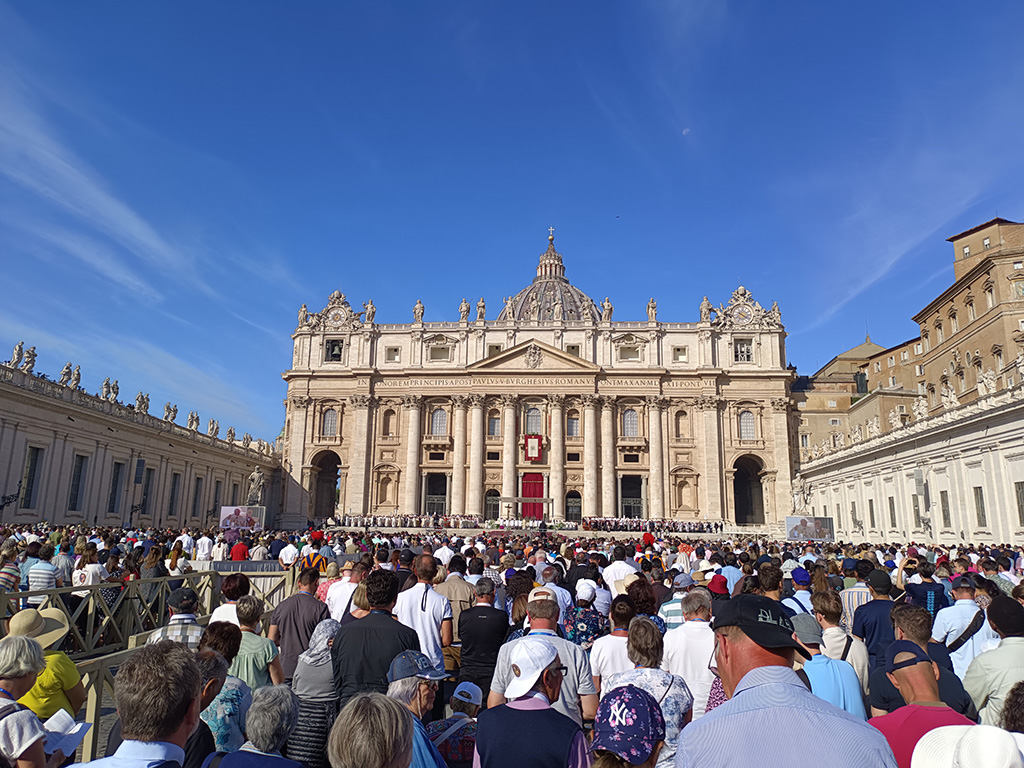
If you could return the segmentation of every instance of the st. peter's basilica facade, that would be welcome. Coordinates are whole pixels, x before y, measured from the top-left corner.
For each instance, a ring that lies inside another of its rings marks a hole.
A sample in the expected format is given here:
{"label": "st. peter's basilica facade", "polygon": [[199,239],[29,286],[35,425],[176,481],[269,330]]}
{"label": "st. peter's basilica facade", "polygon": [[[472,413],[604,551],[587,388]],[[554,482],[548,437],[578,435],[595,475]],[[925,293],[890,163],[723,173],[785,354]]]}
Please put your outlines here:
{"label": "st. peter's basilica facade", "polygon": [[793,374],[787,367],[784,330],[777,305],[765,310],[743,286],[715,309],[705,296],[696,322],[661,322],[653,298],[642,321],[614,321],[611,301],[597,303],[565,279],[565,268],[551,236],[531,284],[506,300],[496,319],[488,319],[485,303],[462,302],[456,322],[423,322],[423,305],[417,301],[410,324],[376,324],[372,300],[355,312],[341,292],[334,292],[321,312],[300,311],[291,369],[284,373],[288,394],[282,459],[289,481],[284,483],[283,526],[339,515],[464,515],[485,519],[543,515],[552,521],[599,517],[636,517],[779,526],[791,505],[791,459],[788,430],[788,386]]}

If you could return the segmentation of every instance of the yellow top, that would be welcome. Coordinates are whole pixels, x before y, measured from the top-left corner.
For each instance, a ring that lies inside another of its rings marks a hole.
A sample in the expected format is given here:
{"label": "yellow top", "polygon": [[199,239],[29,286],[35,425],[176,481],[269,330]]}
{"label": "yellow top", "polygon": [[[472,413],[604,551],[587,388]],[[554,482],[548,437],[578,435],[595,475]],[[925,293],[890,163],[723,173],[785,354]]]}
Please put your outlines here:
{"label": "yellow top", "polygon": [[75,713],[71,709],[71,705],[65,692],[80,683],[81,677],[74,662],[62,651],[46,650],[44,654],[46,667],[39,675],[33,688],[18,701],[35,713],[40,719],[44,721],[62,708],[74,717]]}

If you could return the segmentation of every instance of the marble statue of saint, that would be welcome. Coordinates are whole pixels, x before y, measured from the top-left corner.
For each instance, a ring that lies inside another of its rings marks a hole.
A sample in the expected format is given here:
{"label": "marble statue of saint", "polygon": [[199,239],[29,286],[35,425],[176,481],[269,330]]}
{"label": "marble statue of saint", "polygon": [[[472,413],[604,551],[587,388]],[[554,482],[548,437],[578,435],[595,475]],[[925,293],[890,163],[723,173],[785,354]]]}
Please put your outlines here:
{"label": "marble statue of saint", "polygon": [[263,501],[264,486],[265,480],[264,473],[258,465],[249,476],[249,485],[246,503],[247,506],[261,506]]}
{"label": "marble statue of saint", "polygon": [[510,296],[503,299],[505,304],[506,320],[513,321],[516,319],[515,313],[514,296]]}
{"label": "marble statue of saint", "polygon": [[928,407],[926,398],[922,397],[918,397],[914,401],[912,409],[915,420],[918,421],[925,419],[928,415]]}
{"label": "marble statue of saint", "polygon": [[177,405],[176,404],[171,407],[170,414],[170,421],[174,422],[176,419],[178,411]]}
{"label": "marble statue of saint", "polygon": [[485,321],[486,309],[485,301],[483,297],[481,297],[476,306],[477,313],[476,316],[477,321]]}
{"label": "marble statue of saint", "polygon": [[37,356],[36,349],[34,346],[24,352],[24,359],[20,367],[21,371],[31,374],[33,371]]}
{"label": "marble statue of saint", "polygon": [[808,486],[805,480],[798,473],[794,479],[793,492],[793,508],[794,512],[799,512],[804,509],[806,503],[810,495]]}
{"label": "marble statue of saint", "polygon": [[116,402],[119,394],[119,388],[118,381],[114,380],[110,386],[110,402]]}
{"label": "marble statue of saint", "polygon": [[778,305],[777,301],[774,301],[772,306],[768,313],[769,319],[774,323],[781,325],[781,312]]}
{"label": "marble statue of saint", "polygon": [[1019,382],[1019,385],[1024,385],[1024,352],[1020,352],[1017,356],[1015,362],[1017,370]]}
{"label": "marble statue of saint", "polygon": [[613,306],[608,296],[604,301],[601,305],[602,312],[601,317],[601,322],[612,322]]}
{"label": "marble statue of saint", "polygon": [[24,342],[20,340],[15,346],[12,353],[11,359],[8,365],[12,368],[18,368],[22,361],[23,358]]}
{"label": "marble statue of saint", "polygon": [[150,397],[148,393],[144,394],[144,410],[147,414],[150,406]]}
{"label": "marble statue of saint", "polygon": [[888,414],[888,418],[890,425],[890,429],[894,430],[902,427],[902,420],[896,408],[892,408]]}
{"label": "marble statue of saint", "polygon": [[141,412],[145,412],[145,397],[141,390],[137,394],[135,400],[135,407],[136,411]]}
{"label": "marble statue of saint", "polygon": [[854,429],[851,435],[851,442],[858,443],[862,441],[863,437],[863,428],[859,423]]}
{"label": "marble statue of saint", "polygon": [[252,436],[247,432],[243,434],[242,440],[242,444],[244,448],[249,448],[252,442]]}
{"label": "marble statue of saint", "polygon": [[845,447],[846,437],[845,433],[841,432],[836,432],[834,438],[835,436],[835,443],[836,447],[840,449]]}
{"label": "marble statue of saint", "polygon": [[109,377],[104,379],[104,380],[101,386],[101,390],[100,395],[101,399],[106,400],[110,400],[111,390],[111,383]]}
{"label": "marble statue of saint", "polygon": [[225,440],[230,443],[234,443],[235,439],[235,430],[233,426],[229,426],[226,432]]}
{"label": "marble statue of saint", "polygon": [[375,316],[376,308],[371,298],[362,305],[365,311],[365,324],[373,324]]}
{"label": "marble statue of saint", "polygon": [[468,322],[468,320],[471,308],[467,300],[463,298],[459,306],[460,322]]}
{"label": "marble statue of saint", "polygon": [[207,432],[208,436],[216,438],[219,432],[219,423],[215,420],[211,418],[208,422]]}
{"label": "marble statue of saint", "polygon": [[561,298],[560,296],[556,295],[551,310],[552,320],[556,322],[561,322],[564,318],[564,310]]}
{"label": "marble statue of saint", "polygon": [[961,406],[957,395],[953,387],[947,382],[944,386],[942,392],[942,402],[946,410]]}
{"label": "marble statue of saint", "polygon": [[985,390],[984,394],[991,395],[996,393],[997,381],[997,375],[991,367],[979,376],[979,395],[983,394],[981,391],[983,385]]}
{"label": "marble statue of saint", "polygon": [[869,438],[874,438],[880,436],[880,424],[878,416],[873,416],[867,423],[867,433]]}
{"label": "marble statue of saint", "polygon": [[707,296],[704,296],[700,306],[700,322],[709,322],[711,319],[711,315],[714,309]]}
{"label": "marble statue of saint", "polygon": [[73,389],[77,390],[80,384],[81,378],[80,365],[76,365],[72,374],[69,386]]}
{"label": "marble statue of saint", "polygon": [[657,303],[653,297],[651,297],[648,302],[646,308],[648,320],[652,322],[656,321],[657,315]]}
{"label": "marble statue of saint", "polygon": [[533,321],[538,321],[540,310],[540,300],[537,292],[531,293],[529,312],[529,319]]}
{"label": "marble statue of saint", "polygon": [[424,310],[425,308],[422,302],[418,299],[415,304],[413,309],[414,321],[416,323],[423,323]]}
{"label": "marble statue of saint", "polygon": [[58,383],[63,386],[67,386],[72,376],[72,365],[69,360],[62,369]]}
{"label": "marble statue of saint", "polygon": [[163,419],[166,421],[171,421],[171,402],[165,403]]}
{"label": "marble statue of saint", "polygon": [[307,306],[304,302],[300,308],[298,315],[298,326],[300,327],[305,326],[308,322],[309,317],[308,315]]}

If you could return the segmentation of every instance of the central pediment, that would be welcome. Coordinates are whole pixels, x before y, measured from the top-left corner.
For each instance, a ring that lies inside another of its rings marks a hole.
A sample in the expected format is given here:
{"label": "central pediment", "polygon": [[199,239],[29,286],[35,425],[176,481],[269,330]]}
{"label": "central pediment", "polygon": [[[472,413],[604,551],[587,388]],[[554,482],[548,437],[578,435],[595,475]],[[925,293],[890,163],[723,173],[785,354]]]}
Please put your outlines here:
{"label": "central pediment", "polygon": [[497,371],[508,372],[514,371],[525,372],[571,372],[580,373],[584,372],[596,374],[600,372],[600,367],[543,342],[535,340],[528,340],[489,358],[472,364],[467,367],[468,371],[491,372]]}

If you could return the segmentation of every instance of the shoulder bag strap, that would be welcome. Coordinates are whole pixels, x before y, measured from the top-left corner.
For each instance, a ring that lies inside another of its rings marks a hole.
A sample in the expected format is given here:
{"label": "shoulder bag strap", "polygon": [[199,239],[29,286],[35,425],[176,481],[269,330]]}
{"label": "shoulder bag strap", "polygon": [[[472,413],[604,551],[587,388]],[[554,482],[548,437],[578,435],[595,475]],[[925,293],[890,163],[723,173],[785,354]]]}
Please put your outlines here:
{"label": "shoulder bag strap", "polygon": [[[433,745],[437,746],[444,742],[452,735],[463,727],[473,722],[473,720],[469,718],[458,718],[455,722],[444,731],[430,740]],[[216,768],[215,766],[211,766],[208,768]]]}
{"label": "shoulder bag strap", "polygon": [[964,632],[951,643],[947,647],[948,652],[952,653],[958,650],[965,644],[980,630],[984,623],[985,617],[984,611],[979,609],[969,625],[965,628]]}
{"label": "shoulder bag strap", "polygon": [[811,686],[809,678],[804,670],[802,668],[796,671],[796,673],[799,678],[808,691],[811,691]]}
{"label": "shoulder bag strap", "polygon": [[848,635],[845,641],[844,649],[839,660],[846,661],[848,655],[851,649],[853,642],[853,638]]}

